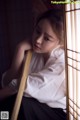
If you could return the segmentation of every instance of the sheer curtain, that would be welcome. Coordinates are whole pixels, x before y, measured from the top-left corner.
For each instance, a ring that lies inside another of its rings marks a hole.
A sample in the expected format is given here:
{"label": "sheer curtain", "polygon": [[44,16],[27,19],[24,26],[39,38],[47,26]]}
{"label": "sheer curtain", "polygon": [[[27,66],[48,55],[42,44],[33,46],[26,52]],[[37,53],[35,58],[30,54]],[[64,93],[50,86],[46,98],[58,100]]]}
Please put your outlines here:
{"label": "sheer curtain", "polygon": [[80,88],[80,1],[75,1],[75,3],[66,4],[65,7],[65,14],[66,20],[65,18],[66,28],[65,26],[66,30],[66,40],[65,44],[66,50],[65,49],[66,53],[66,70],[67,86],[67,104],[68,112],[67,110],[68,114],[68,120],[80,120],[80,92],[79,94]]}

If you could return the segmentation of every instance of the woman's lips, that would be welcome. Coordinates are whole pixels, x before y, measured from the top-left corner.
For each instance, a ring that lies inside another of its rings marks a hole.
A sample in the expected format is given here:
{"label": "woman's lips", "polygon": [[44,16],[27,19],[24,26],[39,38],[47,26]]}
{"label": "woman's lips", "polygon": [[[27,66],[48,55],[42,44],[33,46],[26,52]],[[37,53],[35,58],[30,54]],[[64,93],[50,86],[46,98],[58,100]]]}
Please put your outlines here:
{"label": "woman's lips", "polygon": [[34,44],[34,47],[40,49],[40,47],[38,45]]}

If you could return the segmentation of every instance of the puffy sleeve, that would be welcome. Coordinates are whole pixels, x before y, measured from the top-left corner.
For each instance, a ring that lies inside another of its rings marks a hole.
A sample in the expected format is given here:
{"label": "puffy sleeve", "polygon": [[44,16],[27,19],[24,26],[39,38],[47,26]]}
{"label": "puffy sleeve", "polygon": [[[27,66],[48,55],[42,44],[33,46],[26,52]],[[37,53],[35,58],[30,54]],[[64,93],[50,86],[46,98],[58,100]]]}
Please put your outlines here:
{"label": "puffy sleeve", "polygon": [[53,58],[49,59],[48,62],[43,69],[44,70],[40,70],[39,72],[29,74],[27,81],[27,85],[25,86],[27,86],[24,92],[25,97],[26,96],[28,95],[37,99],[44,102],[49,101],[51,101],[51,99],[55,101],[56,99],[60,99],[63,95],[64,97],[65,91],[64,81],[65,79],[65,71],[64,56],[62,53],[54,62]]}

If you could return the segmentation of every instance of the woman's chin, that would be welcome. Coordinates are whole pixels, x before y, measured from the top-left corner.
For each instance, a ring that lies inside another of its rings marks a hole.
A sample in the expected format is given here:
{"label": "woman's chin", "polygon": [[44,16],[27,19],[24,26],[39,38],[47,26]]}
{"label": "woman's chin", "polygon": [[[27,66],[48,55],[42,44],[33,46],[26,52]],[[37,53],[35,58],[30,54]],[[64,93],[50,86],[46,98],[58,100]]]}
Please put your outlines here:
{"label": "woman's chin", "polygon": [[37,49],[33,49],[34,52],[39,53],[43,53],[41,51]]}
{"label": "woman's chin", "polygon": [[41,53],[41,50],[38,48],[33,47],[33,51],[37,53]]}
{"label": "woman's chin", "polygon": [[37,53],[42,53],[40,51],[36,50],[33,49],[33,51]]}

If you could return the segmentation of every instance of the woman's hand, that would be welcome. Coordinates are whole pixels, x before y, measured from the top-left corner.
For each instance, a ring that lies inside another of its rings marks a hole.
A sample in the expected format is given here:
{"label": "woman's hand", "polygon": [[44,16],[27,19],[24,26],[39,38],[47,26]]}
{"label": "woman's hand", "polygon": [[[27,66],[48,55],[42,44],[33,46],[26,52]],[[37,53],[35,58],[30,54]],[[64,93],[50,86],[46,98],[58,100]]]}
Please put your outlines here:
{"label": "woman's hand", "polygon": [[16,71],[18,71],[23,61],[25,56],[25,52],[28,50],[32,49],[31,45],[29,45],[31,44],[26,41],[24,41],[22,42],[17,46],[15,54],[13,60],[11,67],[13,69]]}
{"label": "woman's hand", "polygon": [[20,79],[22,71],[23,63],[24,65],[25,52],[28,50],[32,49],[31,44],[30,43],[26,41],[21,41],[23,42],[19,43],[16,49],[15,54],[13,59],[12,64],[10,68],[6,73],[6,74],[3,79],[3,82],[6,87],[8,84],[9,84],[12,79]]}

